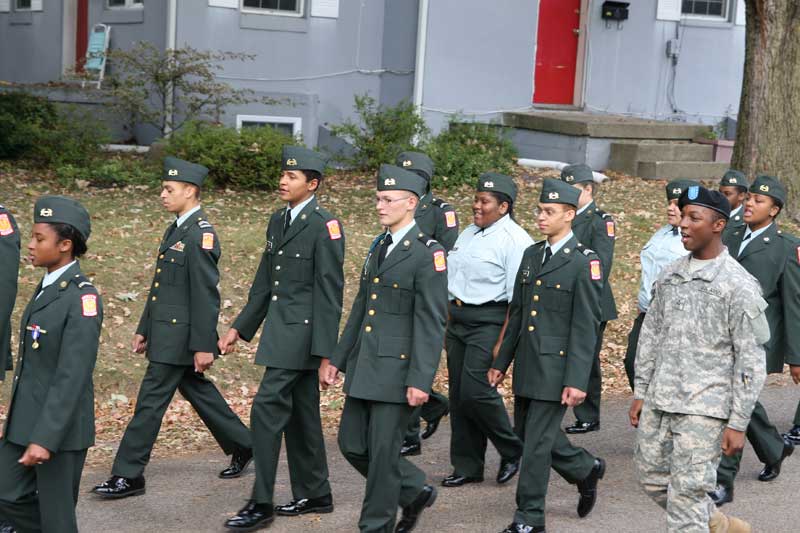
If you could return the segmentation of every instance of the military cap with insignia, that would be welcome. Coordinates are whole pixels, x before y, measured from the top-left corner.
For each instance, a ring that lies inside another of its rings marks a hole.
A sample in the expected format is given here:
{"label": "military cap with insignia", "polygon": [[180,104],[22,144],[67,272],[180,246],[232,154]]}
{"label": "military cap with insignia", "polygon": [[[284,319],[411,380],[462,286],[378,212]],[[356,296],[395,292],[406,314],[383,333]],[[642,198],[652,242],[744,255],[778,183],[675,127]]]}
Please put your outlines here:
{"label": "military cap with insignia", "polygon": [[477,192],[497,192],[505,194],[514,202],[517,195],[517,186],[512,177],[507,175],[493,172],[487,172],[480,175],[476,187]]}
{"label": "military cap with insignia", "polygon": [[733,169],[728,169],[720,180],[719,186],[730,186],[737,187],[745,191],[748,189],[749,185],[745,174],[740,171]]}
{"label": "military cap with insignia", "polygon": [[750,188],[750,192],[769,196],[775,200],[781,208],[785,205],[786,199],[786,190],[782,183],[775,177],[767,175],[758,175]]}
{"label": "military cap with insignia", "polygon": [[430,157],[424,153],[411,151],[406,151],[399,154],[396,161],[396,166],[416,173],[425,179],[430,182],[434,173],[434,164]]}
{"label": "military cap with insignia", "polygon": [[377,181],[377,191],[399,190],[403,190],[411,192],[421,197],[426,193],[428,184],[426,180],[416,173],[408,171],[396,166],[387,164],[382,164],[379,171]]}
{"label": "military cap with insignia", "polygon": [[708,208],[718,212],[727,218],[730,216],[730,204],[726,197],[720,192],[716,190],[710,190],[700,185],[692,185],[685,190],[679,198],[678,205],[681,209],[688,205],[696,205]]}
{"label": "military cap with insignia", "polygon": [[162,181],[175,181],[188,183],[201,188],[209,169],[202,165],[193,163],[171,156],[167,156],[164,160],[164,168]]}
{"label": "military cap with insignia", "polygon": [[308,170],[315,171],[323,176],[327,163],[327,157],[313,150],[300,146],[284,145],[282,155],[282,170],[286,171],[299,170],[303,171]]}
{"label": "military cap with insignia", "polygon": [[580,190],[563,181],[550,178],[546,178],[543,183],[542,190],[540,196],[540,203],[557,203],[570,205],[577,208],[580,195]]}
{"label": "military cap with insignia", "polygon": [[679,199],[682,193],[689,187],[699,184],[693,180],[679,179],[670,181],[666,186],[666,193],[668,201]]}
{"label": "military cap with insignia", "polygon": [[561,170],[561,180],[567,183],[572,184],[590,182],[594,181],[592,168],[585,164],[574,164],[572,165],[568,165]]}
{"label": "military cap with insignia", "polygon": [[36,202],[34,208],[34,223],[65,224],[73,226],[81,235],[87,241],[91,232],[91,227],[90,216],[87,210],[77,201],[71,198],[52,195],[54,196],[42,196]]}

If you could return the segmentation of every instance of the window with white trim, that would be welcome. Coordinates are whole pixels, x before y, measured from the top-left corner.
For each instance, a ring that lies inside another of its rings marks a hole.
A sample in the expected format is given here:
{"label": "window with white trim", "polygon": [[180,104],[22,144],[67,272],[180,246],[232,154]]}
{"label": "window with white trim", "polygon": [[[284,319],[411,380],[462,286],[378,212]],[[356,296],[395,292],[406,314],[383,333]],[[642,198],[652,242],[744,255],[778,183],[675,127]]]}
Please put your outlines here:
{"label": "window with white trim", "polygon": [[120,8],[139,8],[143,7],[143,0],[107,0],[107,7],[111,9]]}
{"label": "window with white trim", "polygon": [[252,115],[236,115],[236,127],[238,132],[245,128],[271,127],[289,136],[299,137],[302,133],[302,118],[298,117],[276,116]]}
{"label": "window with white trim", "polygon": [[16,0],[15,9],[18,10],[30,10],[32,7],[32,0]]}
{"label": "window with white trim", "polygon": [[682,16],[693,17],[712,18],[725,20],[729,20],[729,10],[730,0],[682,0],[681,10]]}
{"label": "window with white trim", "polygon": [[305,0],[241,0],[241,7],[242,11],[255,13],[299,17],[303,16]]}

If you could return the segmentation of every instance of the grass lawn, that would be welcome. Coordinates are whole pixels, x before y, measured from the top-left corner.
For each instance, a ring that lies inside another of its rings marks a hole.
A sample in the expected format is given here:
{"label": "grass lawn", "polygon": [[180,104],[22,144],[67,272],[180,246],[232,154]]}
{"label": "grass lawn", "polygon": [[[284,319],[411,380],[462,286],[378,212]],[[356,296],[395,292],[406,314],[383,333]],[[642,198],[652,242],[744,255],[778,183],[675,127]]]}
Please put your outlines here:
{"label": "grass lawn", "polygon": [[[100,290],[105,304],[105,317],[95,378],[98,445],[89,452],[92,463],[109,461],[133,411],[137,390],[146,366],[146,358],[132,353],[128,347],[141,313],[153,273],[156,252],[165,227],[174,219],[160,207],[157,188],[143,186],[120,189],[63,189],[46,176],[0,163],[0,202],[11,210],[20,225],[24,249],[31,225],[33,202],[42,194],[68,194],[82,201],[92,215],[93,231],[87,256],[82,260],[82,268]],[[615,217],[617,241],[611,277],[620,317],[608,325],[602,354],[605,391],[610,394],[628,394],[623,362],[629,328],[635,315],[640,266],[638,258],[640,249],[655,229],[664,224],[665,182],[643,180],[615,174],[602,187],[597,203]],[[222,305],[219,328],[222,335],[243,306],[265,242],[266,224],[271,213],[282,206],[274,192],[210,190],[204,192],[203,206],[220,237],[223,252],[220,264]],[[357,288],[358,275],[368,246],[381,229],[374,214],[374,177],[348,174],[328,176],[319,195],[320,203],[341,218],[347,241],[345,265],[346,279],[343,327]],[[248,421],[251,398],[255,393],[264,369],[253,364],[257,338],[250,344],[240,344],[240,351],[219,360],[208,373],[243,420]],[[214,447],[213,440],[187,402],[178,395],[165,416],[155,455],[190,453],[196,449]],[[518,167],[520,193],[515,211],[518,221],[538,240],[531,213],[537,200],[542,176],[556,177],[557,173],[548,171],[533,173]],[[19,292],[13,319],[13,347],[17,346],[18,325],[23,309],[44,273],[23,261],[20,266]],[[335,431],[343,401],[341,386],[322,393],[322,412],[326,430]],[[441,196],[457,208],[463,227],[471,221],[472,188],[451,190]],[[9,379],[0,388],[0,417],[4,416],[10,390]],[[443,360],[435,388],[447,391],[446,367]],[[510,400],[510,381],[506,381],[504,392]]]}

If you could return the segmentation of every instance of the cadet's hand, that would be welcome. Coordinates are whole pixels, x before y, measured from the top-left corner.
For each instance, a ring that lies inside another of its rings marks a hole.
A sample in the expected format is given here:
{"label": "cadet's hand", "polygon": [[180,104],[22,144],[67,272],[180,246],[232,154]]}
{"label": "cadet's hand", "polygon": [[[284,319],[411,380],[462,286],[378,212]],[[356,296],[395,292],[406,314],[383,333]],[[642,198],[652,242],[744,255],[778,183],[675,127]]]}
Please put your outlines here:
{"label": "cadet's hand", "polygon": [[47,461],[49,461],[51,457],[50,451],[39,445],[31,443],[18,461],[21,464],[27,467],[31,467],[36,465],[40,465]]}
{"label": "cadet's hand", "polygon": [[633,427],[638,427],[643,404],[644,401],[640,399],[634,399],[629,410],[629,418],[630,422]]}
{"label": "cadet's hand", "polygon": [[790,372],[793,380],[795,384],[800,384],[800,365],[790,365]]}
{"label": "cadet's hand", "polygon": [[326,380],[328,369],[330,365],[330,360],[327,358],[322,358],[318,372],[318,377],[321,390],[327,390],[329,385]]}
{"label": "cadet's hand", "polygon": [[562,392],[562,396],[561,401],[562,405],[566,405],[570,407],[574,407],[578,405],[583,402],[586,396],[585,392],[573,387],[565,387]]}
{"label": "cadet's hand", "polygon": [[724,431],[722,441],[722,452],[727,456],[733,456],[740,452],[743,448],[745,443],[745,432],[736,430],[728,427]]}
{"label": "cadet's hand", "polygon": [[212,366],[214,362],[214,358],[212,353],[208,352],[196,352],[194,356],[194,365],[196,373],[202,373]]}
{"label": "cadet's hand", "polygon": [[429,394],[419,389],[412,387],[407,387],[407,401],[410,406],[415,407],[420,406],[427,402],[429,398]]}
{"label": "cadet's hand", "polygon": [[240,338],[238,330],[234,328],[230,328],[226,334],[218,340],[218,347],[222,355],[224,355],[235,352],[236,348],[236,343]]}
{"label": "cadet's hand", "polygon": [[327,388],[327,386],[333,385],[337,382],[338,378],[338,368],[336,367],[328,361],[328,363],[325,367],[324,374],[322,368],[320,368],[320,383],[323,388]]}
{"label": "cadet's hand", "polygon": [[132,349],[134,353],[141,354],[145,352],[147,344],[146,338],[139,334],[135,334],[132,341]]}
{"label": "cadet's hand", "polygon": [[489,383],[492,387],[496,387],[502,383],[505,377],[504,373],[491,367],[487,373],[487,378]]}

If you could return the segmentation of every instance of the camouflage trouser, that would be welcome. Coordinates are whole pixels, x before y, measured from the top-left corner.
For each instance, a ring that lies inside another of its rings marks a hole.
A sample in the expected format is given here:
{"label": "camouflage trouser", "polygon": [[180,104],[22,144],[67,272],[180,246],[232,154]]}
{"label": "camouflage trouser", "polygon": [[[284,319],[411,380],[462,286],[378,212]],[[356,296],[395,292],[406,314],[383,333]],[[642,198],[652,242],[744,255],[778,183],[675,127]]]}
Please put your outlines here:
{"label": "camouflage trouser", "polygon": [[726,422],[720,419],[697,415],[675,414],[652,409],[645,403],[640,417],[635,446],[634,459],[640,483],[650,497],[667,511],[668,532],[707,533],[709,517],[716,510],[707,493],[715,488],[716,472],[721,456],[721,441]]}

